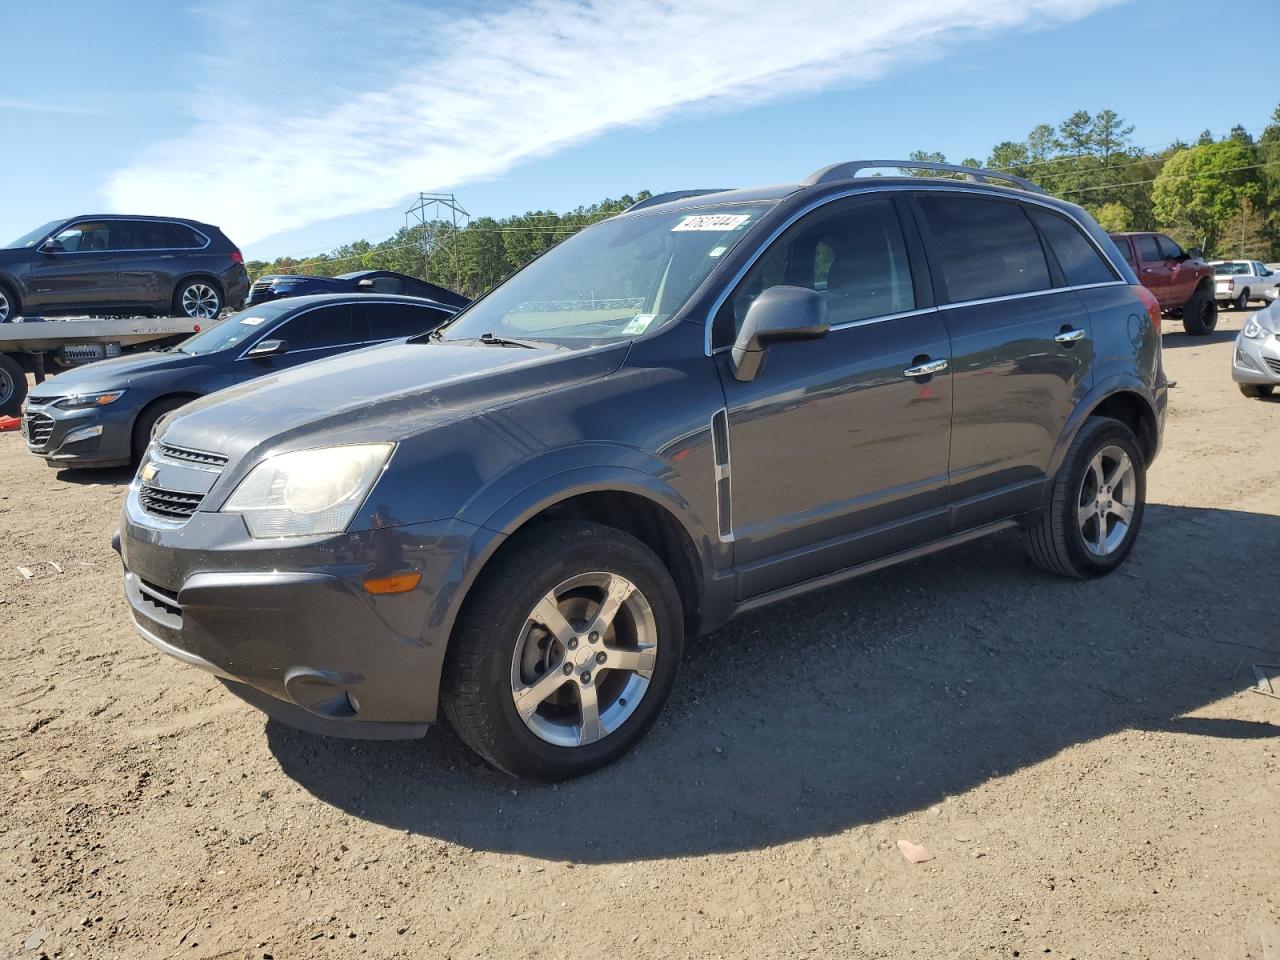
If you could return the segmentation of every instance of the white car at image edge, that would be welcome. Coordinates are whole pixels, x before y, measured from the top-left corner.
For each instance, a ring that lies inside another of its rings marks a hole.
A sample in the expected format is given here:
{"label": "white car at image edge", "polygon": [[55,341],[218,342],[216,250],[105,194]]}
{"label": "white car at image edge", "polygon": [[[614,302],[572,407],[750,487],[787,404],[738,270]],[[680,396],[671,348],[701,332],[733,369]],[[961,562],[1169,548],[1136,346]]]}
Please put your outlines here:
{"label": "white car at image edge", "polygon": [[1215,276],[1215,298],[1223,308],[1229,304],[1240,310],[1247,309],[1249,301],[1266,299],[1268,290],[1276,290],[1280,283],[1280,271],[1276,271],[1260,262],[1244,260],[1211,261]]}

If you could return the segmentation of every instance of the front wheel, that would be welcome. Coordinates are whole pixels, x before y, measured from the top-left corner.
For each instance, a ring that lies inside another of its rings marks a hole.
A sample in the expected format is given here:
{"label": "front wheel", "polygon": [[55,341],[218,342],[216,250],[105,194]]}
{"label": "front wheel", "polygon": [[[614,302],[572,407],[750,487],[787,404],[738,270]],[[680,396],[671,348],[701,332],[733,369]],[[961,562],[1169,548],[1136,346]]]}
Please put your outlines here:
{"label": "front wheel", "polygon": [[222,294],[214,282],[201,278],[184,281],[175,292],[173,306],[176,314],[194,319],[207,320],[217,319],[222,309]]}
{"label": "front wheel", "polygon": [[1256,384],[1240,383],[1238,386],[1243,396],[1252,399],[1263,399],[1271,396],[1274,391],[1274,385],[1266,384]]}
{"label": "front wheel", "polygon": [[1109,574],[1124,561],[1138,534],[1145,509],[1145,463],[1134,433],[1122,422],[1106,417],[1091,417],[1085,422],[1073,442],[1053,483],[1050,505],[1025,531],[1029,556],[1040,569],[1066,577],[1082,579]]}
{"label": "front wheel", "polygon": [[0,354],[0,416],[19,416],[22,404],[27,394],[27,385],[26,374],[22,366],[10,357]]}
{"label": "front wheel", "polygon": [[554,781],[582,775],[616,760],[637,742],[661,710],[673,686],[683,650],[683,620],[680,599],[671,576],[656,555],[640,541],[619,530],[587,522],[542,523],[516,535],[482,575],[459,618],[451,640],[443,680],[443,707],[450,724],[472,749],[491,764],[515,776]]}
{"label": "front wheel", "polygon": [[1218,315],[1217,302],[1213,297],[1203,291],[1199,291],[1192,296],[1183,307],[1182,314],[1184,329],[1187,334],[1193,336],[1204,336],[1212,333],[1216,326]]}

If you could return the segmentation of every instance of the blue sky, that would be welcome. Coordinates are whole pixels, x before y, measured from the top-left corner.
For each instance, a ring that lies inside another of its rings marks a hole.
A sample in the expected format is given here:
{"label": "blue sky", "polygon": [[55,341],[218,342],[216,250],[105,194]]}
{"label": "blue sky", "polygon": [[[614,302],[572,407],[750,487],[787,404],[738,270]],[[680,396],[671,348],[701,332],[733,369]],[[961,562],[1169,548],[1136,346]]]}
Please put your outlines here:
{"label": "blue sky", "polygon": [[[1187,77],[1185,66],[1207,7],[1191,0],[1037,0],[998,5],[982,0],[809,0],[803,6],[763,0],[518,0],[460,3],[373,0],[346,3],[136,0],[126,5],[71,0],[63,4],[17,4],[5,10],[6,55],[0,65],[0,126],[5,132],[0,240],[8,240],[48,219],[84,212],[165,213],[218,222],[252,257],[311,254],[357,238],[382,239],[404,223],[402,211],[415,191],[453,191],[474,216],[566,208],[641,189],[745,185],[793,180],[833,160],[904,155],[915,149],[940,150],[956,161],[1078,110],[1114,109],[1136,126],[1135,142],[1153,146],[1209,128],[1221,135],[1236,122],[1260,131],[1280,99],[1256,48],[1248,56],[1260,67],[1221,84]],[[1231,5],[1236,22],[1271,22],[1274,0],[1238,0]]]}

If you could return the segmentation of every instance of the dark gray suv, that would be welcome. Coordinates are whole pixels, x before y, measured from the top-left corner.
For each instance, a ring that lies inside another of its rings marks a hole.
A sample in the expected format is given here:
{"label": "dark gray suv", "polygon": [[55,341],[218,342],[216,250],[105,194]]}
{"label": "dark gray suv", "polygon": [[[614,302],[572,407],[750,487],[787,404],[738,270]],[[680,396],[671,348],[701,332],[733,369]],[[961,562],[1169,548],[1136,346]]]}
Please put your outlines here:
{"label": "dark gray suv", "polygon": [[566,240],[430,335],[304,366],[196,401],[161,423],[126,500],[119,539],[128,600],[139,631],[161,650],[224,679],[232,690],[287,724],[352,737],[419,737],[442,711],[465,741],[490,762],[516,775],[555,780],[611,762],[640,739],[672,690],[684,643],[740,613],[1014,525],[1023,527],[1032,561],[1055,574],[1084,578],[1112,572],[1131,550],[1143,518],[1146,470],[1159,449],[1166,402],[1157,305],[1095,222],[1080,208],[998,174],[953,167],[964,179],[858,175],[872,166],[915,167],[915,163],[835,164],[792,186],[657,196]]}

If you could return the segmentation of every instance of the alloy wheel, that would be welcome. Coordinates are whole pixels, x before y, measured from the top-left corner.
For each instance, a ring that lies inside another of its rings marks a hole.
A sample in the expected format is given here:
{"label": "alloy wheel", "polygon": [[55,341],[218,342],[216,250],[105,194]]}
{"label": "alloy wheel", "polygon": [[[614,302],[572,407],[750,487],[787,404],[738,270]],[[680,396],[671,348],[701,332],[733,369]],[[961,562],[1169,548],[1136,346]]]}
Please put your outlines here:
{"label": "alloy wheel", "polygon": [[1095,556],[1104,557],[1113,553],[1123,545],[1132,524],[1137,495],[1137,480],[1133,465],[1127,453],[1117,445],[1106,445],[1094,456],[1085,472],[1079,493],[1077,508],[1078,525],[1086,548]]}
{"label": "alloy wheel", "polygon": [[528,729],[542,740],[559,746],[574,747],[594,743],[619,729],[634,713],[650,684],[656,663],[658,637],[655,616],[644,594],[624,576],[605,572],[589,572],[565,580],[545,595],[528,615],[514,649],[511,666],[511,692],[516,711]]}
{"label": "alloy wheel", "polygon": [[181,300],[182,309],[187,316],[199,319],[213,319],[220,311],[220,304],[217,292],[211,287],[205,284],[195,283],[187,287],[183,292]]}
{"label": "alloy wheel", "polygon": [[11,303],[6,293],[0,288],[0,322],[5,322],[9,320],[12,309]]}
{"label": "alloy wheel", "polygon": [[8,371],[0,366],[0,410],[11,401],[17,389],[17,385]]}

